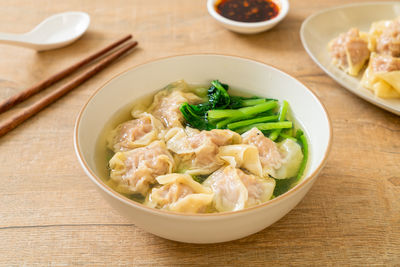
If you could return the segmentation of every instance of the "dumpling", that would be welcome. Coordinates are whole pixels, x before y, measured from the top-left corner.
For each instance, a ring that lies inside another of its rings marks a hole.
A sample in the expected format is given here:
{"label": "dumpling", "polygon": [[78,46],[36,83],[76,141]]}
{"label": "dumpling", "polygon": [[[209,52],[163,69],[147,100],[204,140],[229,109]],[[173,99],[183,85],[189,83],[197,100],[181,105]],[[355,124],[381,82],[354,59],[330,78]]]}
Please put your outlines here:
{"label": "dumpling", "polygon": [[133,149],[139,147],[145,146],[149,144],[153,141],[157,139],[158,135],[164,128],[161,122],[152,115],[147,113],[143,113],[139,118],[122,123],[115,128],[110,134],[107,139],[108,147],[115,152],[121,151],[125,151]]}
{"label": "dumpling", "polygon": [[332,61],[335,65],[342,69],[349,74],[354,76],[358,75],[358,74],[369,58],[370,52],[368,48],[368,42],[367,35],[359,32],[358,28],[351,28],[347,33],[343,33],[329,43],[329,49],[331,53]]}
{"label": "dumpling", "polygon": [[366,70],[360,84],[374,92],[375,95],[382,98],[396,98],[400,97],[400,58],[396,58],[389,55],[387,55],[372,53],[370,61],[367,70]]}
{"label": "dumpling", "polygon": [[109,163],[110,169],[110,177],[116,185],[116,190],[122,193],[131,194],[139,193],[145,196],[149,189],[150,185],[155,183],[155,179],[157,176],[167,174],[172,172],[174,165],[174,161],[172,156],[168,151],[163,141],[155,141],[148,146],[124,152],[117,152],[111,159]]}
{"label": "dumpling", "polygon": [[211,188],[214,193],[214,201],[215,207],[219,212],[228,211],[236,211],[262,203],[270,199],[273,193],[275,185],[275,180],[270,178],[261,178],[257,176],[244,173],[243,171],[232,166],[228,165],[219,169],[211,175],[204,181],[203,185]]}
{"label": "dumpling", "polygon": [[205,212],[209,209],[213,199],[213,194],[211,190],[194,181],[190,175],[184,174],[173,173],[157,177],[156,180],[163,186],[153,188],[150,193],[145,203],[147,205],[154,208],[164,209],[173,211],[189,213],[201,213]]}
{"label": "dumpling", "polygon": [[156,94],[152,103],[148,110],[152,114],[163,122],[165,126],[169,128],[176,127],[181,127],[184,120],[183,116],[179,109],[184,102],[188,102],[190,104],[197,104],[203,101],[201,98],[194,94],[186,91],[188,90],[188,85],[182,80],[171,84],[165,89]]}
{"label": "dumpling", "polygon": [[264,136],[262,132],[256,128],[252,128],[252,129],[242,134],[243,142],[244,144],[248,144],[257,147],[262,168],[263,168],[263,176],[267,176],[270,175],[274,176],[275,170],[280,168],[282,164],[282,157],[277,146],[275,142]]}
{"label": "dumpling", "polygon": [[300,145],[290,139],[286,139],[280,143],[277,144],[268,138],[264,136],[262,132],[256,128],[253,128],[242,135],[244,144],[249,144],[257,147],[262,168],[262,173],[264,177],[269,175],[277,179],[284,179],[294,177],[297,173],[300,167],[303,156]]}
{"label": "dumpling", "polygon": [[369,46],[370,50],[382,54],[389,55],[395,57],[400,57],[400,18],[393,20],[379,21],[372,24],[370,29],[369,36]]}
{"label": "dumpling", "polygon": [[278,179],[282,179],[294,177],[298,173],[301,163],[303,159],[303,154],[300,145],[296,142],[291,139],[287,139],[277,144],[281,155],[282,156],[281,167],[275,170],[274,178]]}
{"label": "dumpling", "polygon": [[262,172],[262,168],[257,147],[253,145],[237,144],[239,145],[233,145],[223,146],[220,148],[219,157],[231,165],[238,168],[243,168],[254,174],[258,176],[263,176]]}
{"label": "dumpling", "polygon": [[187,154],[194,153],[194,149],[191,144],[191,138],[192,138],[200,133],[200,131],[194,128],[188,127],[184,128],[178,127],[174,127],[166,132],[164,136],[166,143],[168,149],[177,154]]}
{"label": "dumpling", "polygon": [[201,131],[188,127],[184,128],[174,128],[168,131],[165,135],[166,144],[168,149],[177,154],[180,161],[178,170],[181,172],[185,172],[192,175],[199,175],[210,174],[224,164],[224,161],[218,157],[219,147],[227,145],[241,143],[241,136],[233,131],[216,129],[209,131]]}

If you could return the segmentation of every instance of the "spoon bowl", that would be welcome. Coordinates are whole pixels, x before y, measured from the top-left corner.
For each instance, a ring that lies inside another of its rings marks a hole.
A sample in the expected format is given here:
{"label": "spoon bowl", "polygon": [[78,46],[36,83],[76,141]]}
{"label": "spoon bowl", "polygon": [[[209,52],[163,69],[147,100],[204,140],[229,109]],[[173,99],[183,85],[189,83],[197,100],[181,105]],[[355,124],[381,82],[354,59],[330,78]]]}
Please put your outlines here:
{"label": "spoon bowl", "polygon": [[36,26],[34,29],[29,32],[22,34],[16,34],[0,33],[0,43],[16,45],[31,48],[40,51],[55,49],[65,46],[75,41],[85,33],[90,23],[90,16],[84,12],[67,12],[63,13],[59,13],[49,17]]}

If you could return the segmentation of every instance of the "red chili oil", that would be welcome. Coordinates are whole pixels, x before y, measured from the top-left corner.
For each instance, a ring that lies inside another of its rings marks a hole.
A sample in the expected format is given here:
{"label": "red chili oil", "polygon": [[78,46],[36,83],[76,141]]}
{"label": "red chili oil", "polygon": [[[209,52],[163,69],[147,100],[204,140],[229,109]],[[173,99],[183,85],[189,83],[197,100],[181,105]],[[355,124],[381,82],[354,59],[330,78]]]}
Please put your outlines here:
{"label": "red chili oil", "polygon": [[279,8],[277,4],[270,0],[220,0],[216,2],[215,7],[216,11],[222,16],[232,20],[243,22],[259,22],[269,20],[275,17],[279,14]]}

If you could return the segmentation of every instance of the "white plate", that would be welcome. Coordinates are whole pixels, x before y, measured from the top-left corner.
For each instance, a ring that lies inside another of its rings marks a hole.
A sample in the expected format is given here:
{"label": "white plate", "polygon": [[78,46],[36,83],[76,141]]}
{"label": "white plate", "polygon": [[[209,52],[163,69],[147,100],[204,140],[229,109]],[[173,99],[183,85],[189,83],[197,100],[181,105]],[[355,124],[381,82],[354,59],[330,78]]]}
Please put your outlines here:
{"label": "white plate", "polygon": [[340,84],[351,92],[377,106],[399,115],[400,115],[400,99],[384,99],[376,97],[372,92],[360,85],[360,81],[361,75],[354,77],[348,75],[333,65],[331,63],[329,52],[327,48],[328,42],[339,35],[340,33],[348,31],[351,27],[356,27],[363,31],[368,31],[372,22],[382,20],[388,20],[400,16],[400,2],[374,2],[372,3],[354,4],[337,7],[321,11],[307,18],[303,23],[301,27],[300,34],[303,45],[305,49],[310,56],[325,72]]}

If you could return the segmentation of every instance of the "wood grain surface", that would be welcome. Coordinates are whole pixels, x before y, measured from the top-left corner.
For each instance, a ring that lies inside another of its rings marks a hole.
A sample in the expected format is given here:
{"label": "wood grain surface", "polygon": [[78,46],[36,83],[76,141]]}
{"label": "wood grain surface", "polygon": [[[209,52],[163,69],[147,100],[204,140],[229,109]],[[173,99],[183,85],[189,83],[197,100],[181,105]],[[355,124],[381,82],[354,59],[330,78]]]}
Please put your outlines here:
{"label": "wood grain surface", "polygon": [[[232,33],[219,26],[207,13],[205,0],[133,0],[61,1],[39,0],[32,1],[2,0],[0,4],[0,32],[26,32],[43,19],[57,12],[76,10],[88,12],[92,19],[88,32],[77,42],[65,48],[39,53],[23,48],[0,45],[0,98],[2,99],[36,83],[128,33],[132,33],[141,45],[135,51],[0,139],[0,266],[60,266],[71,265],[116,266],[132,265],[171,266],[194,265],[295,266],[400,266],[400,117],[380,109],[351,94],[326,75],[312,61],[302,47],[299,35],[300,25],[306,17],[321,9],[348,3],[344,0],[317,1],[309,0],[292,0],[289,16],[272,31],[250,36]],[[222,53],[256,59],[275,66],[298,78],[316,92],[326,106],[332,119],[334,134],[333,147],[327,164],[316,183],[301,203],[285,217],[270,227],[254,235],[232,242],[209,245],[183,244],[166,240],[145,232],[111,209],[98,193],[79,165],[73,150],[73,128],[77,114],[92,93],[107,80],[130,67],[161,57],[198,52]],[[51,87],[15,109],[32,104],[35,99],[51,92]],[[0,116],[2,120],[16,111],[11,111]]]}

